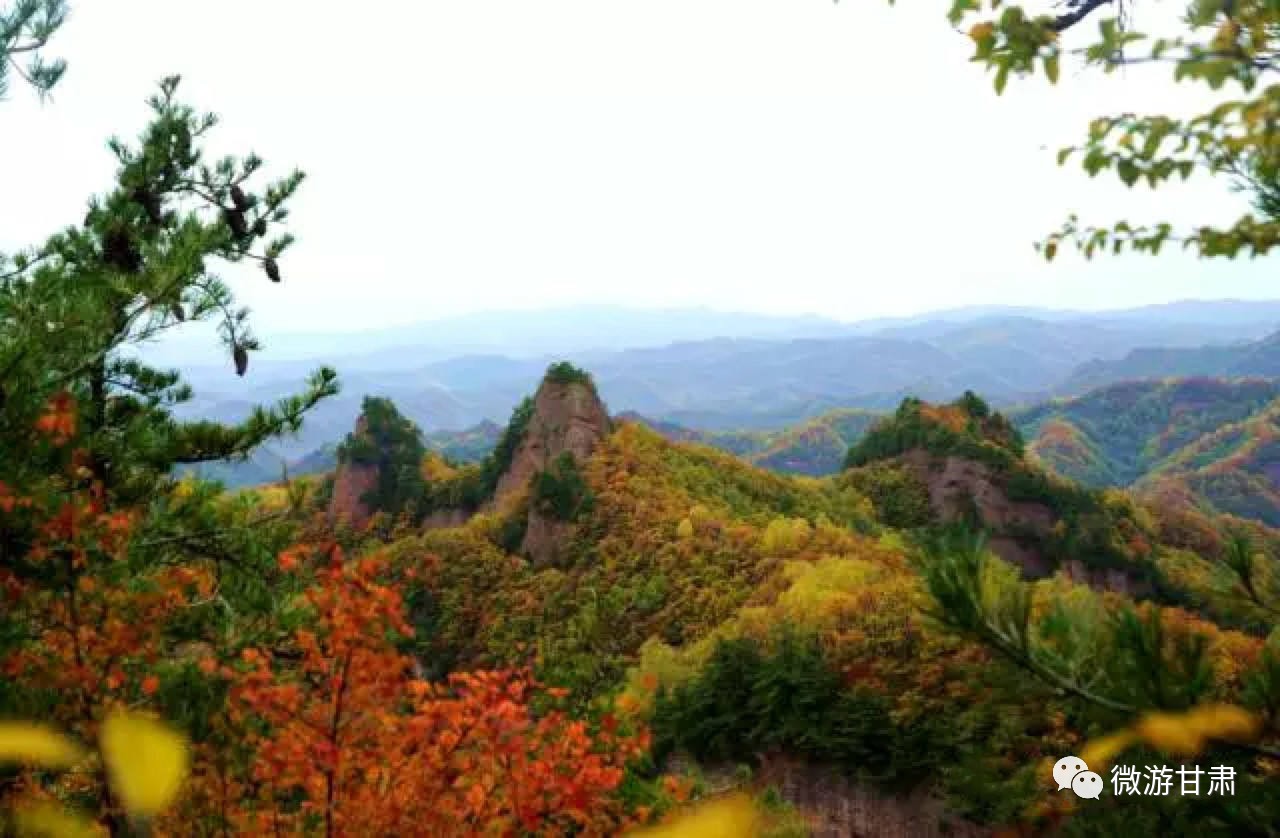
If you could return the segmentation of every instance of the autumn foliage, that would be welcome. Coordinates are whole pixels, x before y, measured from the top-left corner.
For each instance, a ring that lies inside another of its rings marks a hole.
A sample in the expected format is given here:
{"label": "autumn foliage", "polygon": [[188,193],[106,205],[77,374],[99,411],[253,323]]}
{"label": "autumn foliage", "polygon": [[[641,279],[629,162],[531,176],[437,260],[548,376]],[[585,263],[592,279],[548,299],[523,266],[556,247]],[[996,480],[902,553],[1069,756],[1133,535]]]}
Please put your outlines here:
{"label": "autumn foliage", "polygon": [[608,718],[598,733],[556,711],[535,717],[528,703],[539,687],[526,673],[485,671],[453,674],[442,684],[415,678],[413,660],[396,650],[389,637],[410,634],[399,593],[377,579],[388,570],[382,559],[368,557],[345,563],[335,548],[305,596],[315,622],[297,631],[288,654],[246,648],[239,665],[223,671],[235,681],[231,695],[233,717],[251,730],[265,722],[264,733],[251,739],[255,754],[252,780],[258,797],[241,815],[236,826],[253,832],[294,834],[309,825],[322,826],[325,835],[435,834],[602,834],[614,831],[625,817],[611,795],[623,778],[625,762],[645,750],[644,736],[622,737]]}
{"label": "autumn foliage", "polygon": [[[377,553],[348,560],[338,545],[298,545],[279,552],[275,567],[297,590],[274,616],[280,625],[256,634],[263,642],[238,647],[233,634],[174,645],[174,631],[190,613],[222,596],[216,567],[207,562],[129,570],[139,513],[114,510],[101,484],[79,474],[83,455],[74,448],[74,402],[60,396],[37,425],[37,434],[64,454],[68,474],[35,495],[0,486],[0,516],[7,532],[27,534],[24,553],[0,569],[0,591],[8,618],[25,632],[0,659],[2,675],[41,722],[55,722],[79,741],[92,742],[118,710],[162,709],[166,681],[181,680],[178,696],[166,696],[169,706],[190,705],[189,692],[209,697],[191,749],[195,762],[177,805],[152,823],[153,834],[423,835],[613,833],[645,811],[627,812],[616,794],[628,762],[648,749],[646,733],[624,733],[608,715],[592,726],[556,710],[534,713],[533,702],[554,705],[565,693],[542,688],[526,670],[459,672],[436,684],[419,677],[420,667],[397,644],[412,635],[392,567]],[[89,817],[110,834],[123,834],[139,808],[125,806],[98,774],[74,771],[50,786],[33,767],[0,784],[0,810],[62,823],[58,802],[89,801]],[[19,755],[30,735],[15,727]],[[68,812],[65,823],[82,823]]]}

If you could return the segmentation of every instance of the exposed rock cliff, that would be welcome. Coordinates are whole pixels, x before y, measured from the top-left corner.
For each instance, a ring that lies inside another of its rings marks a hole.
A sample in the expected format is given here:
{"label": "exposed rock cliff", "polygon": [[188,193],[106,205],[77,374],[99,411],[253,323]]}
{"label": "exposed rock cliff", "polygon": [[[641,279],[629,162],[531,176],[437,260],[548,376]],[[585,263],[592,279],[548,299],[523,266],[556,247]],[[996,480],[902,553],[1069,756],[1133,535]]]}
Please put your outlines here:
{"label": "exposed rock cliff", "polygon": [[[363,498],[378,484],[379,470],[376,464],[355,462],[348,460],[339,462],[334,474],[334,485],[328,509],[328,518],[332,524],[346,526],[356,529],[363,528],[371,518],[372,512]],[[368,419],[362,414],[358,419],[353,433],[355,437],[368,438]]]}
{"label": "exposed rock cliff", "polygon": [[505,502],[527,489],[534,475],[545,470],[563,453],[569,453],[577,464],[585,462],[600,441],[611,432],[610,417],[589,378],[554,374],[550,371],[542,382],[534,398],[533,413],[509,466],[498,481],[493,504],[501,510]]}
{"label": "exposed rock cliff", "polygon": [[1152,535],[1128,501],[1056,478],[1025,458],[1022,440],[1006,419],[970,394],[949,405],[932,405],[908,399],[893,416],[877,425],[849,452],[850,480],[869,495],[887,521],[892,514],[904,519],[899,526],[960,523],[987,533],[991,550],[1035,579],[1062,570],[1075,579],[1098,588],[1144,597],[1153,591]]}
{"label": "exposed rock cliff", "polygon": [[585,488],[577,471],[612,429],[611,420],[589,376],[565,363],[551,366],[534,397],[532,412],[508,467],[498,480],[491,506],[498,511],[517,515],[522,504],[527,506],[527,518],[520,550],[536,564],[556,563],[575,530],[574,519],[584,500]]}

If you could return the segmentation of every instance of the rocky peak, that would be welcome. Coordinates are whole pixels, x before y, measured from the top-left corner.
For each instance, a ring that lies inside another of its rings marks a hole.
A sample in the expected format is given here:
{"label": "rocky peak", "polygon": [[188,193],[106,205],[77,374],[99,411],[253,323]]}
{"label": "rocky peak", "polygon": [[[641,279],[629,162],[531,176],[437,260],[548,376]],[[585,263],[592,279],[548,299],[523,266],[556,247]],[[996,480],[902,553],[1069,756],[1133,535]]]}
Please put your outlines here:
{"label": "rocky peak", "polygon": [[578,470],[612,429],[611,421],[591,379],[586,373],[566,363],[552,365],[538,388],[507,466],[498,479],[491,504],[494,509],[519,515],[519,503],[527,503],[526,521],[520,551],[537,565],[553,564],[561,557],[576,528],[575,520],[588,493]]}
{"label": "rocky peak", "polygon": [[498,480],[494,500],[496,506],[501,507],[505,501],[525,490],[535,475],[548,469],[553,462],[567,452],[579,466],[588,459],[598,443],[611,432],[611,421],[589,375],[565,363],[552,365],[538,388],[527,426],[507,468]]}
{"label": "rocky peak", "polygon": [[[1151,558],[1150,537],[1134,510],[1099,493],[1057,478],[1026,458],[1021,438],[1008,421],[971,393],[948,405],[932,405],[913,399],[905,400],[894,416],[879,423],[849,452],[850,480],[866,489],[877,508],[892,509],[905,498],[924,505],[929,523],[960,524],[987,532],[991,550],[1035,579],[1062,569],[1073,578],[1102,589],[1143,596],[1150,595]],[[892,481],[877,470],[887,469],[896,475]]]}
{"label": "rocky peak", "polygon": [[[334,475],[334,483],[328,510],[328,517],[331,524],[348,526],[358,530],[370,521],[372,513],[364,499],[367,494],[378,482],[379,472],[377,464],[357,462],[347,457],[340,457]],[[352,437],[369,440],[368,418],[362,413],[357,420]]]}
{"label": "rocky peak", "polygon": [[337,449],[337,467],[329,511],[330,522],[344,524],[360,530],[377,511],[393,518],[405,514],[416,515],[422,501],[425,488],[421,472],[425,449],[421,433],[414,423],[402,415],[389,399],[366,395],[354,430]]}

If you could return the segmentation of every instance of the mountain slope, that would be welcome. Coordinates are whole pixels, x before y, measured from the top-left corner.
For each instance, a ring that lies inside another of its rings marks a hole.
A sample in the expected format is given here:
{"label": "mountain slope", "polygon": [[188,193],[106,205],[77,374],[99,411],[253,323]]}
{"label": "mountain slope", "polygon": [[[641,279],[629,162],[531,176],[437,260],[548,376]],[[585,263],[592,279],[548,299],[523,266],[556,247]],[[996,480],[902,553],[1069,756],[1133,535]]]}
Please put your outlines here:
{"label": "mountain slope", "polygon": [[1183,485],[1212,510],[1257,520],[1273,527],[1280,527],[1280,399],[1245,419],[1225,425],[1178,450],[1134,486],[1137,492],[1159,493],[1168,491],[1170,483]]}
{"label": "mountain slope", "polygon": [[1010,413],[1010,417],[1028,439],[1031,454],[1057,473],[1089,486],[1127,486],[1150,472],[1179,449],[1226,425],[1249,417],[1280,396],[1280,381],[1257,379],[1226,380],[1206,378],[1187,378],[1162,381],[1140,381],[1111,385],[1072,399],[1060,399]]}
{"label": "mountain slope", "polygon": [[[818,480],[774,475],[699,442],[672,442],[638,422],[620,422],[573,459],[576,482],[545,460],[526,474],[528,495],[512,486],[511,503],[473,516],[463,525],[410,533],[385,548],[395,566],[402,567],[415,627],[412,651],[434,677],[459,667],[516,665],[532,660],[542,681],[567,688],[570,707],[590,708],[623,690],[609,724],[639,721],[652,725],[656,766],[697,759],[710,776],[719,766],[750,763],[766,777],[799,770],[820,793],[805,795],[812,815],[846,813],[830,834],[979,835],[985,826],[1011,822],[1052,797],[1053,788],[1038,777],[1036,754],[1054,754],[1096,728],[1082,702],[919,614],[932,605],[907,526],[922,532],[963,520],[967,505],[1024,552],[1011,555],[1026,576],[1062,572],[1034,584],[1030,600],[1106,624],[1105,615],[1128,604],[1142,577],[1159,572],[1164,551],[1135,503],[1119,493],[1090,492],[1055,481],[1020,456],[1018,434],[972,397],[951,406],[908,402],[856,445],[849,474]],[[1227,631],[1189,613],[1168,609],[1170,632],[1193,626],[1207,635],[1214,675],[1222,679],[1261,649],[1262,639]],[[529,553],[519,526],[533,506],[560,496],[560,485],[577,499],[557,512],[566,527],[550,561]],[[886,500],[910,492],[910,479],[924,486],[917,520],[895,525]],[[985,582],[997,600],[1018,583],[1013,566],[996,562]],[[1108,834],[1107,812],[1083,807],[1077,818]],[[1131,826],[1153,824],[1140,799],[1125,810]],[[907,806],[904,789],[917,789],[933,803]],[[1187,557],[1192,582],[1208,563]],[[533,417],[547,433],[569,426]],[[1071,580],[1110,590],[1101,597]],[[1022,561],[1034,549],[1043,565]]]}

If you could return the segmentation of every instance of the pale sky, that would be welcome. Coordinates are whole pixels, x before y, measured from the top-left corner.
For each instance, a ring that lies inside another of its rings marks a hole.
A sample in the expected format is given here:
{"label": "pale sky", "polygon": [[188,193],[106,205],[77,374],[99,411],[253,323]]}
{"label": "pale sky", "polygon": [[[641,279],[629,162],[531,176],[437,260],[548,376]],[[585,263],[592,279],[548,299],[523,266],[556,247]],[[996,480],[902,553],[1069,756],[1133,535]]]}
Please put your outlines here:
{"label": "pale sky", "polygon": [[972,46],[944,20],[948,2],[831,0],[363,0],[72,0],[73,17],[54,45],[71,67],[52,104],[42,105],[19,83],[0,107],[1,251],[28,244],[81,217],[87,196],[109,186],[112,163],[104,142],[112,132],[132,138],[146,121],[143,101],[161,76],[181,72],[185,99],[221,115],[216,152],[258,151],[276,173],[298,165],[310,175],[293,207],[297,245],[283,261],[284,285],[273,286],[257,271],[231,276],[260,333],[377,328],[483,309],[609,303],[827,315],[850,320],[976,303],[1107,309],[1190,297],[1277,297],[1274,261],[1200,262],[1178,256],[1042,264],[1030,245],[1074,210],[1091,220],[1191,221],[1232,219],[1246,204],[1222,184],[1134,190],[1054,165],[1054,151],[1081,138],[1091,116],[1123,110],[1184,111],[1204,97],[1157,70],[1107,77],[1065,66],[1060,86],[1016,80],[997,98],[983,69],[966,61]]}

